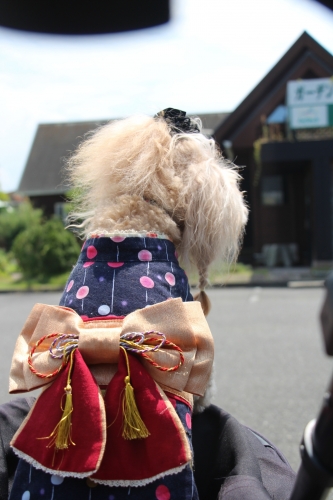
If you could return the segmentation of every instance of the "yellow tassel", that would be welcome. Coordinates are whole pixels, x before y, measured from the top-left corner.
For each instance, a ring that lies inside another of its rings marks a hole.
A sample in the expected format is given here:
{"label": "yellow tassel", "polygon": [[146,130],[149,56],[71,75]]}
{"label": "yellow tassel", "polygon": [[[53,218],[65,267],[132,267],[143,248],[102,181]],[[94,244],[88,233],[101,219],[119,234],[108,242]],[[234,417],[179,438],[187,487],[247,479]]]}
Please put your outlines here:
{"label": "yellow tassel", "polygon": [[54,445],[55,443],[55,448],[59,450],[66,449],[69,447],[69,444],[74,444],[71,439],[71,415],[73,411],[72,396],[72,389],[69,383],[65,388],[65,405],[64,405],[62,418],[58,424],[56,429],[55,438]]}
{"label": "yellow tassel", "polygon": [[124,378],[125,386],[123,401],[123,431],[122,435],[124,439],[130,440],[134,439],[145,438],[149,436],[150,434],[141,417],[137,407],[134,394],[134,390],[130,382],[130,370],[127,353],[125,349],[121,347],[124,351],[127,367],[128,375]]}
{"label": "yellow tassel", "polygon": [[71,374],[73,366],[73,361],[74,349],[70,356],[70,366],[69,368],[66,387],[64,388],[65,392],[65,402],[64,407],[61,403],[61,408],[63,412],[61,419],[52,432],[48,437],[38,439],[51,439],[51,440],[47,447],[49,448],[54,446],[56,450],[60,450],[67,449],[70,444],[75,445],[71,438],[71,415],[73,411],[72,395],[71,378]]}

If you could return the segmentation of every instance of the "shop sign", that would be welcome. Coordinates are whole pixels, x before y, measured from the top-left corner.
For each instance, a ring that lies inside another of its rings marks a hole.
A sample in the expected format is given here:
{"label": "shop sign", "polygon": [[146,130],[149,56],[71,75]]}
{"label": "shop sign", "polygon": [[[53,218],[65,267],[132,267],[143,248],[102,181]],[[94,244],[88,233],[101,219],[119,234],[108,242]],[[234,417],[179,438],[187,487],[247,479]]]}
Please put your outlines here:
{"label": "shop sign", "polygon": [[319,78],[317,79],[290,81],[287,84],[287,100],[289,123],[290,129],[317,128],[333,126],[333,78]]}

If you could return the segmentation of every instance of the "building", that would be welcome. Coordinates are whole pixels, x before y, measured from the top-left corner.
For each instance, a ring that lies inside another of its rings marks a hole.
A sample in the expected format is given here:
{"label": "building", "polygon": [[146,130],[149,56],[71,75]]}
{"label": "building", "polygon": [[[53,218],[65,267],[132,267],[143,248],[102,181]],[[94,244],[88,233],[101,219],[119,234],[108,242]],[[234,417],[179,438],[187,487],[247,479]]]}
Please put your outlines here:
{"label": "building", "polygon": [[106,122],[88,122],[45,124],[40,124],[37,130],[21,180],[19,186],[18,191],[28,196],[33,204],[37,208],[42,208],[47,215],[61,212],[61,207],[65,200],[65,194],[71,188],[66,183],[63,167],[65,159],[77,146],[87,132]]}
{"label": "building", "polygon": [[[305,31],[264,78],[232,113],[200,114],[206,135],[213,135],[226,156],[240,166],[243,178],[242,187],[250,208],[250,215],[240,259],[247,263],[263,263],[267,265],[326,265],[333,261],[333,212],[332,208],[333,126],[317,128],[290,129],[287,119],[286,98],[288,81],[299,81],[304,82],[319,78],[331,78],[333,74],[333,57]],[[84,134],[104,122],[81,122],[83,123],[44,124],[39,126],[18,191],[30,197],[35,206],[42,207],[48,214],[59,213],[69,187],[64,184],[61,168],[65,157],[73,151]]]}
{"label": "building", "polygon": [[244,165],[242,172],[244,178],[243,185],[250,208],[250,217],[246,232],[243,251],[241,257],[244,261],[253,262],[255,256],[262,255],[264,248],[281,249],[280,262],[275,258],[273,262],[287,265],[288,261],[296,265],[315,265],[319,263],[328,263],[333,260],[332,199],[333,127],[311,129],[289,130],[286,121],[286,91],[288,82],[298,80],[303,81],[318,78],[331,78],[333,74],[333,56],[329,53],[305,32],[301,36],[274,67],[244,100],[217,128],[214,135],[222,149],[231,151],[237,165]]}

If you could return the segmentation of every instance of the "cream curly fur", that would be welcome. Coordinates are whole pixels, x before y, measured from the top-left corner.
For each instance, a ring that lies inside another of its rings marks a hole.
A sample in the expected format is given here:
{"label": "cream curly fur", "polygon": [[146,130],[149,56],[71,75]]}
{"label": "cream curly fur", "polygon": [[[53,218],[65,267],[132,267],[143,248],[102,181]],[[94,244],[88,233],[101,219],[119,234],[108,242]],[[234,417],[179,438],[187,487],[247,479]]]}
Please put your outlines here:
{"label": "cream curly fur", "polygon": [[[166,234],[174,243],[183,266],[187,269],[191,264],[197,267],[199,274],[199,287],[202,291],[207,284],[208,267],[214,260],[230,264],[236,260],[248,212],[239,188],[240,177],[235,166],[222,157],[214,141],[199,133],[181,133],[171,135],[169,127],[164,119],[140,115],[122,120],[111,122],[91,133],[69,160],[67,165],[70,181],[76,191],[75,209],[70,216],[71,224],[80,228],[82,236],[115,232],[152,231]],[[207,314],[210,303],[204,293],[200,293],[199,298]],[[197,406],[206,406],[205,400],[201,400]],[[196,118],[196,122],[201,129],[201,120]]]}
{"label": "cream curly fur", "polygon": [[[161,232],[172,238],[185,268],[191,262],[201,271],[202,281],[206,280],[208,266],[215,260],[230,263],[237,258],[240,243],[248,212],[238,185],[240,177],[234,165],[222,158],[214,141],[201,134],[183,134],[170,135],[168,126],[162,117],[157,119],[141,115],[110,123],[91,133],[67,163],[71,183],[77,190],[76,209],[71,215],[71,221],[79,220],[83,236],[93,233],[122,230],[145,230]],[[153,200],[155,204],[147,203],[143,200]],[[207,284],[202,282],[202,288]]]}

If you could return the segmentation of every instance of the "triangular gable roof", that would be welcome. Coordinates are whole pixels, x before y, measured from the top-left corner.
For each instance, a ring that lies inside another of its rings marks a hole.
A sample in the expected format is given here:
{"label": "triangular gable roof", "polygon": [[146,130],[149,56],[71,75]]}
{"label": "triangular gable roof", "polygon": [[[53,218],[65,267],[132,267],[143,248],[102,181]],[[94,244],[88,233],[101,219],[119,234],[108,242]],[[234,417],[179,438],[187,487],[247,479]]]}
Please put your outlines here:
{"label": "triangular gable roof", "polygon": [[[63,168],[64,160],[75,149],[82,140],[85,134],[107,122],[107,120],[102,121],[92,121],[68,123],[39,124],[31,149],[19,186],[18,191],[28,196],[60,195],[66,192],[70,188],[64,184]],[[215,128],[227,117],[229,113],[201,113],[194,116],[200,116],[203,124],[203,134],[212,135]]]}
{"label": "triangular gable roof", "polygon": [[251,147],[259,135],[262,117],[268,117],[278,105],[285,103],[286,83],[290,80],[321,77],[329,77],[333,75],[333,56],[327,51],[305,31],[271,70],[252,91],[215,131],[214,138],[220,143],[224,140],[231,140],[234,147]]}
{"label": "triangular gable roof", "polygon": [[97,122],[88,121],[90,122],[41,124],[38,127],[24,171],[19,186],[18,191],[30,196],[63,194],[69,189],[64,183],[62,172],[64,160],[77,146],[87,132],[105,123],[105,121]]}

